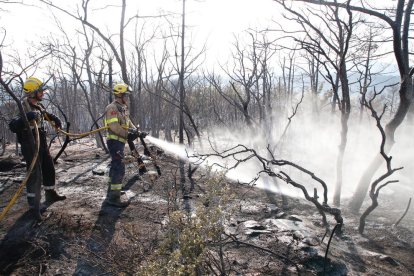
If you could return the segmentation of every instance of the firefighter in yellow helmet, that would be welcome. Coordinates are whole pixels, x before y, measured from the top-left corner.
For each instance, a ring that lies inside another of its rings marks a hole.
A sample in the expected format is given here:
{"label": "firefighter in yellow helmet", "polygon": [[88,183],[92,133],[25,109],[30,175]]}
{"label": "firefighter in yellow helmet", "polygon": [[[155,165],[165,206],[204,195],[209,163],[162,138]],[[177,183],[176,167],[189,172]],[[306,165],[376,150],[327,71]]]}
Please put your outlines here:
{"label": "firefighter in yellow helmet", "polygon": [[139,132],[136,126],[130,121],[128,106],[129,98],[128,98],[131,91],[128,85],[124,83],[116,83],[113,88],[114,101],[107,106],[105,110],[105,125],[108,126],[107,143],[111,158],[111,165],[109,173],[109,178],[110,178],[106,202],[111,205],[118,207],[125,207],[130,203],[127,201],[122,201],[121,198],[122,183],[125,173],[125,166],[123,162],[124,156],[125,143],[129,140],[134,140],[139,137],[146,137],[146,132]]}
{"label": "firefighter in yellow helmet", "polygon": [[[41,80],[35,77],[29,77],[23,84],[24,97],[22,103],[25,114],[30,124],[31,129],[34,135],[34,127],[31,122],[36,121],[38,128],[40,141],[40,145],[39,153],[36,165],[26,184],[27,198],[29,206],[35,213],[36,218],[40,219],[40,202],[41,198],[40,193],[41,185],[40,181],[42,181],[46,199],[46,204],[48,205],[54,202],[66,199],[66,197],[57,194],[56,189],[56,182],[54,162],[50,154],[47,143],[46,138],[45,122],[50,121],[58,128],[62,127],[60,119],[52,113],[47,112],[45,108],[41,103],[46,92],[46,88]],[[17,139],[21,146],[21,150],[28,169],[34,156],[34,153],[29,142],[28,129],[25,129],[24,123],[22,117],[17,117],[10,122],[10,129],[17,134]]]}

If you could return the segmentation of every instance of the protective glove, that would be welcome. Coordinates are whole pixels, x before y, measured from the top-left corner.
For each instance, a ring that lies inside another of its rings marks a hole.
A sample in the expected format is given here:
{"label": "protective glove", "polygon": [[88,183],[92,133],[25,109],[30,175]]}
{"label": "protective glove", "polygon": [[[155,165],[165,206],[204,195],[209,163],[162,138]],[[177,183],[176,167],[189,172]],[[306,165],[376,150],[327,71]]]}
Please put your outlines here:
{"label": "protective glove", "polygon": [[149,134],[147,132],[139,132],[139,138],[144,138]]}
{"label": "protective glove", "polygon": [[62,122],[61,121],[57,116],[54,121],[55,122],[55,126],[59,129],[63,128],[62,127]]}
{"label": "protective glove", "polygon": [[129,141],[133,141],[139,137],[139,133],[137,129],[131,128],[129,130],[128,128],[127,140]]}
{"label": "protective glove", "polygon": [[54,114],[48,113],[47,112],[47,117],[48,115],[49,119],[53,121],[56,127],[57,128],[61,129],[62,127],[62,123],[60,119],[56,116]]}
{"label": "protective glove", "polygon": [[37,112],[31,111],[29,112],[28,113],[27,111],[26,116],[29,122],[30,121],[35,120],[39,118],[39,114]]}

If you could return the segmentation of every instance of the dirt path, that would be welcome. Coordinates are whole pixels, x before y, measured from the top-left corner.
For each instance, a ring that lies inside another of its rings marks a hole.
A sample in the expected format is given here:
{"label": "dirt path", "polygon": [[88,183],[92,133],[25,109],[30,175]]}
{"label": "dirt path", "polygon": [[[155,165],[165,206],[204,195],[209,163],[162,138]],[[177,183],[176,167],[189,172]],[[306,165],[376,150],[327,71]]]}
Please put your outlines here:
{"label": "dirt path", "polygon": [[[140,179],[130,168],[126,178],[127,195],[132,203],[125,209],[110,207],[104,203],[107,185],[108,156],[98,150],[91,144],[86,143],[81,146],[72,145],[67,149],[68,154],[56,166],[60,192],[68,196],[67,200],[53,204],[43,213],[44,219],[39,223],[35,222],[27,209],[25,195],[21,196],[6,218],[0,224],[0,275],[15,275],[133,275],[138,273],[139,268],[154,258],[155,251],[161,246],[168,228],[167,223],[172,204],[183,206],[184,202],[176,193],[177,173],[176,163],[171,156],[163,156],[158,160],[164,173],[152,188],[148,189],[150,182],[148,178]],[[408,220],[393,229],[390,224],[391,218],[383,217],[371,218],[366,237],[359,236],[356,231],[358,218],[345,213],[345,234],[340,238],[336,237],[332,240],[328,263],[324,261],[328,237],[320,223],[320,217],[313,207],[301,199],[289,199],[289,208],[281,208],[281,197],[253,188],[232,184],[232,190],[237,197],[228,202],[236,207],[228,221],[224,223],[228,241],[223,248],[227,275],[323,275],[324,266],[328,275],[414,275],[414,246],[414,221]],[[4,172],[0,177],[2,185],[0,204],[3,208],[17,188],[20,178],[13,178]],[[203,172],[198,172],[196,189],[188,200],[193,209],[201,202],[206,191],[202,179],[206,177]],[[11,171],[18,177],[24,176],[24,168],[18,166]]]}

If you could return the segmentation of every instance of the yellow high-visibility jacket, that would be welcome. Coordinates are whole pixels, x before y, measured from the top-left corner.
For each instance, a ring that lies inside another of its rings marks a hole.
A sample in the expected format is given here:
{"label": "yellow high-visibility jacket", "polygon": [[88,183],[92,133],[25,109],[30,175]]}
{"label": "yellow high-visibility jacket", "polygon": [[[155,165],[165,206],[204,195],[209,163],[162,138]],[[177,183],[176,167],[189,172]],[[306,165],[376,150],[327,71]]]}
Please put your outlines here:
{"label": "yellow high-visibility jacket", "polygon": [[122,104],[116,101],[114,101],[106,107],[105,112],[105,126],[109,126],[108,131],[107,139],[117,140],[121,142],[125,143],[127,138],[128,132],[127,128],[136,128],[131,121],[129,115],[129,111],[127,105]]}

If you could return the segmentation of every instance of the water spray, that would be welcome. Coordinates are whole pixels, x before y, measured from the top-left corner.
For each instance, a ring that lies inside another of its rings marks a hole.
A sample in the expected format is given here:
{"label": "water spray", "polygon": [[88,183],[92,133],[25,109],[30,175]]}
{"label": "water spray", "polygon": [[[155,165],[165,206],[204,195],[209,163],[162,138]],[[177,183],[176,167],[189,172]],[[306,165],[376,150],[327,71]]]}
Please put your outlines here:
{"label": "water spray", "polygon": [[[181,144],[177,144],[149,136],[147,136],[148,141],[170,154],[172,154],[183,160],[187,161],[193,164],[196,164],[205,168],[210,168],[213,172],[220,173],[225,172],[225,177],[233,181],[244,183],[250,183],[256,176],[252,170],[252,165],[249,163],[243,164],[239,164],[239,166],[230,170],[226,170],[229,164],[223,162],[220,158],[211,156],[202,160],[198,157],[196,152],[192,149]],[[261,189],[276,193],[282,192],[279,187],[274,186],[265,178],[261,177],[255,181],[255,187]],[[295,197],[299,196],[298,192],[283,191],[283,193]]]}
{"label": "water spray", "polygon": [[145,138],[153,144],[164,150],[164,151],[177,156],[181,159],[186,160],[188,159],[188,156],[189,150],[183,145],[176,144],[165,141],[151,136],[148,136]]}

